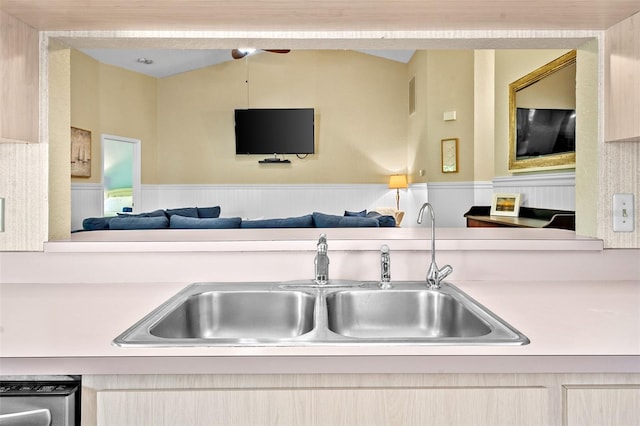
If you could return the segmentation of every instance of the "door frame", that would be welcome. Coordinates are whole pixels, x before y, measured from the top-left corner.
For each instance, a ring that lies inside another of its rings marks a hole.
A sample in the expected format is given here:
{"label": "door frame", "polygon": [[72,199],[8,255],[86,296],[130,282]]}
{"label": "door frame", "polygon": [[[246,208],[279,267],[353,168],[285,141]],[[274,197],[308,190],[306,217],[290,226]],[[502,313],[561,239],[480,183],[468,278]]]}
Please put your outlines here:
{"label": "door frame", "polygon": [[[105,176],[104,172],[105,162],[105,139],[113,140],[120,142],[133,144],[133,159],[132,182],[132,203],[133,213],[138,213],[141,202],[141,140],[137,139],[113,135],[103,133],[101,136],[101,188],[102,194],[104,194],[105,182]],[[104,215],[104,195],[101,198],[101,211]]]}

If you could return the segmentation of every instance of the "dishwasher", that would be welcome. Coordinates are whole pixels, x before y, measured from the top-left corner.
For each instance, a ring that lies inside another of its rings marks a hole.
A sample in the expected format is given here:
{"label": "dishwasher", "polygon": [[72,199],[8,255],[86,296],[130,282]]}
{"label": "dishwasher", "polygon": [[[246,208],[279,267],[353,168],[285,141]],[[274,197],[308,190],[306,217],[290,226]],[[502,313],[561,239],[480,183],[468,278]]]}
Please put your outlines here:
{"label": "dishwasher", "polygon": [[80,377],[74,376],[0,376],[0,426],[80,426],[80,398],[81,384]]}

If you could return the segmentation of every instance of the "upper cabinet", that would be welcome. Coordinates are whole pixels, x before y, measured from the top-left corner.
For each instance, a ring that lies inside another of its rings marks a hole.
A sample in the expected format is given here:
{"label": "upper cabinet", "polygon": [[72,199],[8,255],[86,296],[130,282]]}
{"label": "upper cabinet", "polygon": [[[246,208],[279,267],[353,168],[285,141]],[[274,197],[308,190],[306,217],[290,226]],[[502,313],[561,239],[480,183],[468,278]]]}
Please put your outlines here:
{"label": "upper cabinet", "polygon": [[0,10],[0,142],[17,143],[30,143],[39,141],[39,36],[38,31]]}
{"label": "upper cabinet", "polygon": [[640,13],[638,13],[608,29],[605,35],[605,141],[640,141],[640,88]]}

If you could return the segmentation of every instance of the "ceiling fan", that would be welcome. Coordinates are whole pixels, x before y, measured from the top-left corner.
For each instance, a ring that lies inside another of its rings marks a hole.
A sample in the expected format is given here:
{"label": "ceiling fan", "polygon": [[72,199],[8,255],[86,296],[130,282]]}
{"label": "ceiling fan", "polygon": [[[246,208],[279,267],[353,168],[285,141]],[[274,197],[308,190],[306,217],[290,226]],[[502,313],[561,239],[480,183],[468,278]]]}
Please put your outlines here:
{"label": "ceiling fan", "polygon": [[[233,49],[231,52],[231,56],[235,59],[239,59],[243,58],[249,54],[254,52],[257,49],[250,49],[244,48],[246,49]],[[267,52],[274,53],[285,54],[290,52],[290,49],[260,49]]]}

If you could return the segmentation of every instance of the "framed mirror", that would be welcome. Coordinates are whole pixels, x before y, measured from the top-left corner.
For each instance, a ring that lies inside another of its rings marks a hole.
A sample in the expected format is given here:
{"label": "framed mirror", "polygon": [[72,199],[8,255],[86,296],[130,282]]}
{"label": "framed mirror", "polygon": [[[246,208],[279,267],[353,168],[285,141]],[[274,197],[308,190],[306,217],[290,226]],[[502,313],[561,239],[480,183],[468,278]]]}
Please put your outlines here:
{"label": "framed mirror", "polygon": [[575,167],[576,98],[575,94],[576,74],[576,51],[573,50],[524,76],[509,85],[509,171],[523,171],[531,169],[555,169]]}

